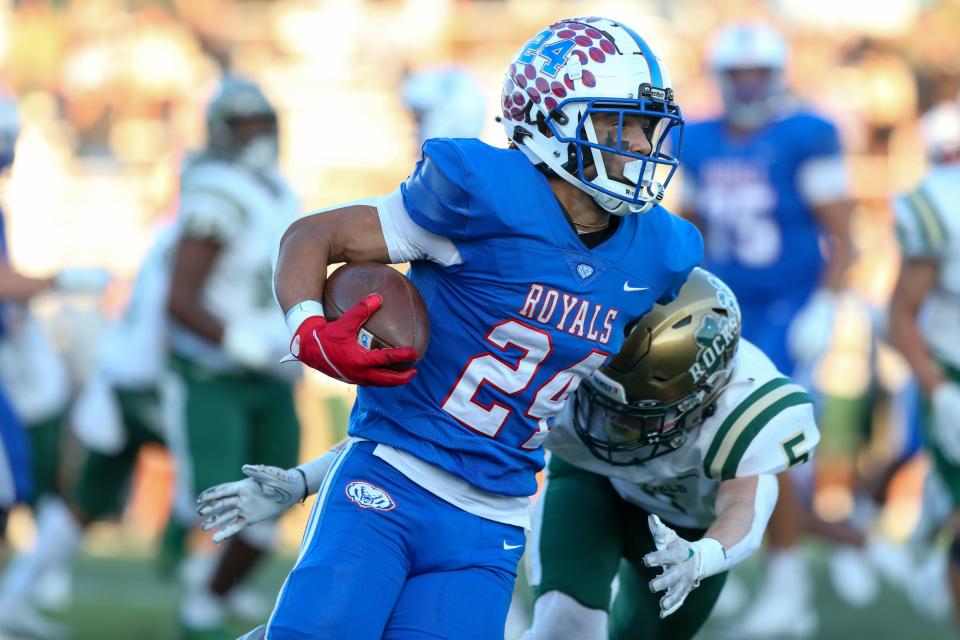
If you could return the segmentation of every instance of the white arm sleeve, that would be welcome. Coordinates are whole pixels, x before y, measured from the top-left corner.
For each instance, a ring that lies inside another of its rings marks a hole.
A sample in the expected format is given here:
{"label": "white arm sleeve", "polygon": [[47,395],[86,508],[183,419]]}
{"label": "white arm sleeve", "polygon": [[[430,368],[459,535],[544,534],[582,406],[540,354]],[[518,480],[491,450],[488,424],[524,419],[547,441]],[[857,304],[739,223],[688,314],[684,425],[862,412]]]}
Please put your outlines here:
{"label": "white arm sleeve", "polygon": [[384,238],[392,263],[401,263],[416,260],[429,260],[444,266],[453,266],[461,263],[462,259],[456,245],[449,239],[425,230],[414,222],[404,207],[400,188],[389,194],[377,199],[376,204]]}
{"label": "white arm sleeve", "polygon": [[755,552],[761,545],[765,530],[778,498],[778,484],[775,475],[764,474],[758,476],[754,505],[754,516],[749,530],[745,537],[728,549],[725,549],[725,559],[721,571],[726,571],[743,561]]}
{"label": "white arm sleeve", "polygon": [[849,197],[848,175],[843,157],[838,155],[816,157],[806,161],[799,169],[798,184],[799,190],[806,202],[815,207],[828,203],[843,200]]}

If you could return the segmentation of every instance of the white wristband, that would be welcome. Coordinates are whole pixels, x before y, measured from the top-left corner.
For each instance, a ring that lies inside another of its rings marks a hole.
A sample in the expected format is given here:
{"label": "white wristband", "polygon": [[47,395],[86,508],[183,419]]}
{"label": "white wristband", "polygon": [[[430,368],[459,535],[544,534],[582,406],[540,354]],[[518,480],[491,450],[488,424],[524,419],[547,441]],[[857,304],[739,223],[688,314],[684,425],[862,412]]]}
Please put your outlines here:
{"label": "white wristband", "polygon": [[291,334],[295,334],[301,325],[307,318],[315,316],[325,317],[322,304],[318,301],[314,300],[304,300],[291,307],[285,314],[285,320]]}
{"label": "white wristband", "polygon": [[720,542],[713,538],[706,537],[692,543],[700,549],[700,555],[699,580],[701,580],[720,573],[726,569],[726,554]]}

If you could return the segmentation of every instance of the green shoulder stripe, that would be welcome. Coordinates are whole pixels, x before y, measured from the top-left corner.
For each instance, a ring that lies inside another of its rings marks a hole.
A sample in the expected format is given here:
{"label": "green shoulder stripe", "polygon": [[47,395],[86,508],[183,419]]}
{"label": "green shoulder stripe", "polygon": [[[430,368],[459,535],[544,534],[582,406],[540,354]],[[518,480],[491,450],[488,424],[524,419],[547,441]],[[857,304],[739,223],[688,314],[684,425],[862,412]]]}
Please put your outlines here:
{"label": "green shoulder stripe", "polygon": [[792,392],[773,403],[757,415],[743,431],[734,444],[729,456],[722,466],[720,478],[724,480],[736,477],[736,471],[751,442],[767,423],[786,408],[803,404],[811,404],[812,400],[804,390]]}
{"label": "green shoulder stripe", "polygon": [[925,247],[931,251],[938,251],[947,240],[947,230],[931,199],[925,189],[921,187],[906,196],[905,201],[908,208],[916,217]]}
{"label": "green shoulder stripe", "polygon": [[[722,422],[708,450],[704,460],[704,470],[708,478],[721,479],[732,464],[733,472],[753,438],[772,417],[788,406],[810,401],[804,390],[791,382],[788,378],[775,378],[762,385],[745,398]],[[789,398],[788,404],[782,404]]]}

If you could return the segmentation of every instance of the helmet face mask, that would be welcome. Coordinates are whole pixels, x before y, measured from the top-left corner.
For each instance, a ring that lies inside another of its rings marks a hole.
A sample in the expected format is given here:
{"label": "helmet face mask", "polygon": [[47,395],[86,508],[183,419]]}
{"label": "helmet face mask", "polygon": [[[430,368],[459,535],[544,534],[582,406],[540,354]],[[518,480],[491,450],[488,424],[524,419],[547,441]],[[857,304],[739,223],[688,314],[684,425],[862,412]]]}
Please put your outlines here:
{"label": "helmet face mask", "polygon": [[615,357],[580,385],[575,398],[574,429],[594,456],[613,465],[624,466],[641,464],[676,450],[686,442],[691,432],[713,413],[715,401],[732,375],[734,358],[739,342],[740,314],[736,299],[724,283],[708,272],[696,268],[675,300],[667,305],[658,305],[639,321]]}
{"label": "helmet face mask", "polygon": [[[645,41],[625,25],[604,18],[588,17],[559,21],[539,33],[518,51],[509,67],[504,82],[501,120],[511,141],[536,165],[542,165],[588,194],[608,213],[619,215],[645,212],[660,202],[679,162],[665,150],[675,127],[682,132],[683,121],[679,106],[675,103],[669,76]],[[639,121],[648,123],[640,143],[630,124]],[[613,126],[600,127],[600,119]],[[683,135],[677,135],[677,149]]]}

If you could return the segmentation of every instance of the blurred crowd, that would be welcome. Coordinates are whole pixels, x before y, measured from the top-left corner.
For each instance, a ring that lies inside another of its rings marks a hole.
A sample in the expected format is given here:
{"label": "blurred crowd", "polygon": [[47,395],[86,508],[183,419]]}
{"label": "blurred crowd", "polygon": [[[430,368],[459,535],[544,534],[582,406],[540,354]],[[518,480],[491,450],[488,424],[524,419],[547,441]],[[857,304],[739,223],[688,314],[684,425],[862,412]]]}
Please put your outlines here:
{"label": "blurred crowd", "polygon": [[[504,65],[519,43],[550,19],[570,13],[617,16],[641,28],[671,70],[676,94],[688,120],[714,114],[721,105],[705,63],[705,46],[719,25],[748,17],[776,24],[789,41],[788,85],[807,102],[838,124],[853,196],[852,240],[857,252],[828,351],[811,376],[824,397],[820,473],[811,478],[813,511],[827,523],[859,517],[857,493],[882,493],[886,503],[881,525],[894,540],[908,537],[920,512],[922,483],[928,464],[921,456],[903,463],[913,409],[902,406],[912,378],[904,359],[884,341],[884,319],[899,265],[890,198],[916,185],[927,169],[927,150],[944,129],[923,115],[957,97],[960,85],[960,0],[891,0],[881,3],[846,1],[842,10],[831,11],[828,2],[728,0],[573,1],[567,0],[204,0],[0,0],[0,82],[19,107],[20,132],[12,171],[0,181],[10,262],[26,275],[40,276],[79,266],[105,267],[114,277],[103,292],[76,291],[36,297],[30,307],[65,363],[64,384],[75,394],[95,369],[97,339],[127,304],[135,275],[161,226],[179,210],[181,166],[190,151],[204,147],[207,131],[203,112],[225,72],[255,78],[276,109],[281,168],[306,211],[392,189],[408,174],[426,131],[444,130],[455,136],[476,134],[496,146],[505,142],[495,118]],[[148,546],[161,534],[172,504],[172,464],[160,446],[143,450],[123,528],[127,545]],[[301,458],[313,457],[342,436],[351,392],[346,385],[308,374],[295,393],[302,430]],[[442,128],[451,123],[428,121],[437,86],[447,95],[465,96],[456,110],[476,125],[474,132]],[[30,548],[34,535],[27,509],[13,514],[7,535],[15,548]],[[468,83],[454,91],[436,79],[417,85],[424,72],[442,75],[453,66],[469,71],[448,81]],[[306,514],[293,512],[282,529],[284,544],[295,545]],[[67,456],[58,476],[67,483],[78,465]],[[59,436],[67,453],[80,450],[72,435]],[[679,206],[675,188],[667,195],[667,207]]]}

